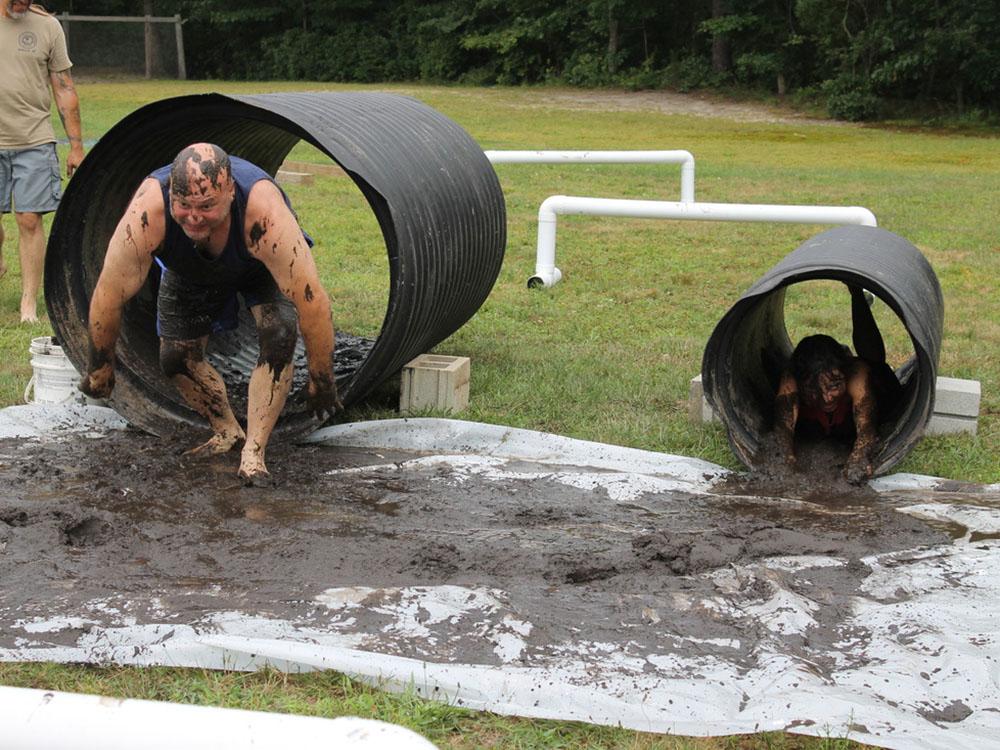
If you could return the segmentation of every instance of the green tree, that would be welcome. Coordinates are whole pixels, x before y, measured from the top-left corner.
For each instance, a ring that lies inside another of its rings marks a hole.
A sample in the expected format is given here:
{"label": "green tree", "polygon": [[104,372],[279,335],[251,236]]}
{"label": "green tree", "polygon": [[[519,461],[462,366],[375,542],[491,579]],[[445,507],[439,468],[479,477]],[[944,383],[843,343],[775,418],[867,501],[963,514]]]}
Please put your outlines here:
{"label": "green tree", "polygon": [[894,99],[996,112],[1000,95],[1000,8],[998,0],[640,0],[555,0],[543,4],[528,0],[266,0],[250,3],[242,0],[49,0],[52,10],[97,15],[140,15],[154,6],[160,15],[182,14],[191,77],[270,78],[358,81],[419,80],[514,84],[558,80],[577,85],[676,86],[682,89],[733,83],[779,92],[811,85],[827,93],[831,113],[853,119],[873,117],[883,101]]}

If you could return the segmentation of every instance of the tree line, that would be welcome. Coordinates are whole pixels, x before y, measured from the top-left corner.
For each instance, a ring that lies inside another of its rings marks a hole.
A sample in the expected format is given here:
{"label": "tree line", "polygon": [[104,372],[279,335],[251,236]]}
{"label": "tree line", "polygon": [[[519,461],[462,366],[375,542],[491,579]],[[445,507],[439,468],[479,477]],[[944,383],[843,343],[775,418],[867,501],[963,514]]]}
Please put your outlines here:
{"label": "tree line", "polygon": [[822,100],[832,116],[854,120],[873,119],[890,106],[913,104],[928,111],[994,116],[1000,101],[1000,0],[631,0],[255,0],[41,0],[51,11],[93,15],[180,14],[184,19],[188,74],[198,78],[310,80],[352,82],[415,81],[507,85],[553,82],[571,85],[686,90],[735,87]]}

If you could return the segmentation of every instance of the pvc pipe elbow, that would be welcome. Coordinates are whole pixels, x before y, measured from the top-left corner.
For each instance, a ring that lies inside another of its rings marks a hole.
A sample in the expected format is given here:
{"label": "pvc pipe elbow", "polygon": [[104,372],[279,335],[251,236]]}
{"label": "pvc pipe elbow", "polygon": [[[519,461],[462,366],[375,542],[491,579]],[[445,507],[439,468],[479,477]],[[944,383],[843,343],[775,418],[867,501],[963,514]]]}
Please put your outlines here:
{"label": "pvc pipe elbow", "polygon": [[559,268],[554,266],[546,269],[540,269],[536,268],[535,274],[528,279],[527,284],[528,288],[551,287],[558,283],[562,278],[562,274]]}

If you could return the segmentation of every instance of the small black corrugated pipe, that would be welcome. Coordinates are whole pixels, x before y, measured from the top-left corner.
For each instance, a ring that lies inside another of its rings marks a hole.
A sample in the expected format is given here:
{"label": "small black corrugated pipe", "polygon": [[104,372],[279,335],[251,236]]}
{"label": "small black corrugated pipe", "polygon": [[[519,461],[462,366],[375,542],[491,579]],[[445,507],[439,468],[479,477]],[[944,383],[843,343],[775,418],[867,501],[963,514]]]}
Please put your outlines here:
{"label": "small black corrugated pipe", "polygon": [[742,295],[715,327],[703,354],[702,377],[705,396],[725,427],[734,456],[750,469],[760,467],[762,440],[773,427],[773,403],[779,377],[793,350],[784,319],[785,290],[793,284],[813,280],[836,280],[869,290],[892,309],[910,335],[914,354],[895,372],[904,388],[904,402],[893,420],[880,426],[880,444],[873,462],[876,474],[883,474],[904,459],[920,439],[933,412],[943,322],[943,297],[937,277],[927,259],[907,240],[883,229],[863,226],[844,226],[828,230],[808,240],[778,263]]}

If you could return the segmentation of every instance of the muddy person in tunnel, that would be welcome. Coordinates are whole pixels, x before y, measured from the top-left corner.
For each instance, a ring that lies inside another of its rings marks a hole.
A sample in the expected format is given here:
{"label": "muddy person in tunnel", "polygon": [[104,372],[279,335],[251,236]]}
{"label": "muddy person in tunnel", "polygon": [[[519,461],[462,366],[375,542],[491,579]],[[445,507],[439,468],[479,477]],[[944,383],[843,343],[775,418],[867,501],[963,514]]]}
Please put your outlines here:
{"label": "muddy person in tunnel", "polygon": [[782,374],[775,399],[775,428],[786,465],[796,467],[795,439],[833,439],[848,443],[851,449],[843,472],[848,481],[858,484],[870,479],[873,473],[872,461],[877,446],[879,425],[891,415],[902,398],[902,388],[892,369],[886,362],[885,347],[863,290],[850,285],[854,347],[859,356],[830,336],[819,334],[803,337],[793,352],[788,366]]}
{"label": "muddy person in tunnel", "polygon": [[[189,452],[198,455],[220,454],[243,444],[238,475],[251,485],[268,479],[264,450],[290,391],[297,331],[300,327],[308,358],[309,378],[307,393],[310,408],[321,420],[341,408],[333,371],[334,334],[329,298],[320,281],[310,247],[286,196],[265,171],[246,161],[229,155],[215,144],[197,143],[184,148],[171,164],[156,170],[140,184],[111,238],[89,309],[90,360],[79,390],[96,398],[108,398],[114,386],[115,345],[119,335],[125,303],[138,293],[155,261],[160,278],[157,300],[157,332],[160,338],[160,366],[188,404],[208,421],[214,434],[207,442]],[[260,353],[249,382],[246,432],[233,413],[222,376],[204,358],[209,335],[237,327],[239,293],[257,326]]]}

